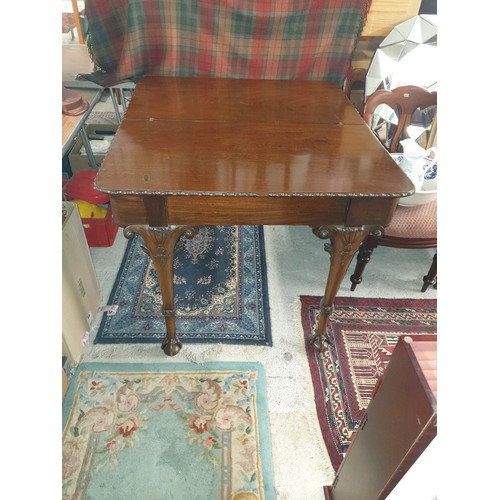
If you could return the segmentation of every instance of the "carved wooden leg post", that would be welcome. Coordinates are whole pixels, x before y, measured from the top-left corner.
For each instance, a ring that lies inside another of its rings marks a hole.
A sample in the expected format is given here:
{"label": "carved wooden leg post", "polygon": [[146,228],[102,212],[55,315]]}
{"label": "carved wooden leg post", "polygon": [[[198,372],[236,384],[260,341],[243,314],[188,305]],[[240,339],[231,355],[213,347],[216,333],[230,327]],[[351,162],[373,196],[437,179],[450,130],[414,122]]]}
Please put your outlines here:
{"label": "carved wooden leg post", "polygon": [[437,278],[436,280],[437,272],[437,253],[434,255],[432,263],[427,275],[422,279],[424,283],[422,287],[421,292],[425,292],[427,289],[429,285],[433,285],[434,288],[437,289]]}
{"label": "carved wooden leg post", "polygon": [[330,267],[324,296],[321,302],[319,319],[314,335],[311,340],[311,342],[316,350],[323,352],[326,347],[326,343],[331,343],[330,339],[326,335],[326,327],[328,318],[333,311],[333,302],[354,254],[368,233],[368,229],[361,227],[322,226],[313,230],[314,234],[322,239],[330,239],[331,244],[325,243],[325,249],[330,255]]}
{"label": "carved wooden leg post", "polygon": [[378,245],[378,240],[382,234],[382,230],[376,230],[368,235],[361,245],[357,257],[357,261],[355,269],[353,273],[350,278],[351,284],[350,290],[354,291],[357,285],[359,285],[362,281],[362,275],[366,265],[367,265],[371,258],[373,251]]}
{"label": "carved wooden leg post", "polygon": [[166,355],[172,356],[176,355],[180,350],[182,345],[176,334],[173,276],[173,265],[175,254],[175,248],[179,238],[183,235],[189,239],[193,238],[197,231],[197,228],[188,226],[168,227],[152,227],[144,225],[132,225],[124,228],[124,234],[126,238],[130,239],[136,234],[140,235],[145,244],[142,248],[148,255],[151,259],[156,270],[162,295],[162,312],[166,321],[166,330],[167,334],[161,346]]}

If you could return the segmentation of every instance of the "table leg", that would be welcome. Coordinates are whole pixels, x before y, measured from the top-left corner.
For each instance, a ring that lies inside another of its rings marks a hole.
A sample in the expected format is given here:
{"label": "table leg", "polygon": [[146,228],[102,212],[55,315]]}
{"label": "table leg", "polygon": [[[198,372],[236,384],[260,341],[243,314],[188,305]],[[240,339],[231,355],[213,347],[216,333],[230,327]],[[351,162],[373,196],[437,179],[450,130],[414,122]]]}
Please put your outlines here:
{"label": "table leg", "polygon": [[316,329],[311,341],[315,349],[320,352],[325,351],[326,347],[331,341],[326,334],[326,329],[328,317],[332,314],[334,308],[333,303],[341,283],[352,259],[355,253],[369,232],[369,228],[361,227],[321,226],[317,228],[313,228],[313,233],[321,239],[330,239],[330,243],[325,243],[325,249],[330,255],[330,265],[325,292],[320,305],[320,313]]}
{"label": "table leg", "polygon": [[173,356],[177,354],[183,346],[176,334],[174,291],[173,281],[174,279],[173,266],[175,254],[175,248],[179,238],[183,235],[189,239],[194,238],[198,228],[189,226],[156,227],[152,227],[144,225],[131,225],[124,229],[125,238],[132,239],[136,233],[140,236],[145,244],[142,248],[148,255],[151,259],[156,270],[162,296],[162,314],[164,315],[166,323],[166,336],[161,346],[166,355]]}

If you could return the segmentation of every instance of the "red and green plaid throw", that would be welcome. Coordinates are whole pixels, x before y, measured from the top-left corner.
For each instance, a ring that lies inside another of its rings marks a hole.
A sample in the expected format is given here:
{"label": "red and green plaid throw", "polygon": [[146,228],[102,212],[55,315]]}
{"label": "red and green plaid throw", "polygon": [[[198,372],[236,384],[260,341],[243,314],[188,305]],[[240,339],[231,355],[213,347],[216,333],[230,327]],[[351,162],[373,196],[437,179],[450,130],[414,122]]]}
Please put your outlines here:
{"label": "red and green plaid throw", "polygon": [[258,79],[299,79],[326,80],[341,86],[351,67],[352,56],[366,19],[371,0],[97,0],[86,0],[85,4],[88,23],[88,45],[98,71],[83,77],[107,87],[126,81],[138,81],[143,75],[219,77]]}

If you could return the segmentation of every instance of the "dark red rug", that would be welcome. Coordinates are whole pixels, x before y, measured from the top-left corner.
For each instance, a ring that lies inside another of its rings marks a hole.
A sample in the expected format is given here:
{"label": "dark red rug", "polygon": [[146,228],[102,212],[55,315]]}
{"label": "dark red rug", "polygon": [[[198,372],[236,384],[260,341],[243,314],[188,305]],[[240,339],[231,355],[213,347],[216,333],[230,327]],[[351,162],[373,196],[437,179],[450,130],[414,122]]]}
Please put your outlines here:
{"label": "dark red rug", "polygon": [[344,298],[340,297],[335,300],[335,310],[327,324],[327,332],[332,341],[330,347],[323,353],[318,353],[312,348],[310,341],[319,313],[320,297],[301,296],[301,315],[308,359],[314,388],[317,413],[325,442],[333,467],[337,471],[371,398],[374,386],[384,370],[400,335],[437,334],[437,303],[435,299],[386,299]]}

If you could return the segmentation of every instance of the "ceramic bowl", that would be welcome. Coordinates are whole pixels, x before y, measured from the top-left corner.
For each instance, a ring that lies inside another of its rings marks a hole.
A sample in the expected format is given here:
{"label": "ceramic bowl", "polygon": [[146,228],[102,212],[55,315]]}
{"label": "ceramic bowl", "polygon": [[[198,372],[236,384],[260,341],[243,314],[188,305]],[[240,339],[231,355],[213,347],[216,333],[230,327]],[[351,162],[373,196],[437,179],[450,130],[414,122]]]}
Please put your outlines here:
{"label": "ceramic bowl", "polygon": [[[422,189],[417,191],[412,195],[400,199],[398,205],[410,207],[425,204],[434,201],[437,197],[437,162],[433,167],[426,172]],[[393,159],[399,164],[403,156],[402,154],[392,154]],[[430,158],[426,160],[430,163],[432,161]]]}
{"label": "ceramic bowl", "polygon": [[410,207],[424,204],[429,203],[433,201],[437,198],[437,179],[425,179],[421,190],[417,191],[412,195],[400,199],[398,205]]}

